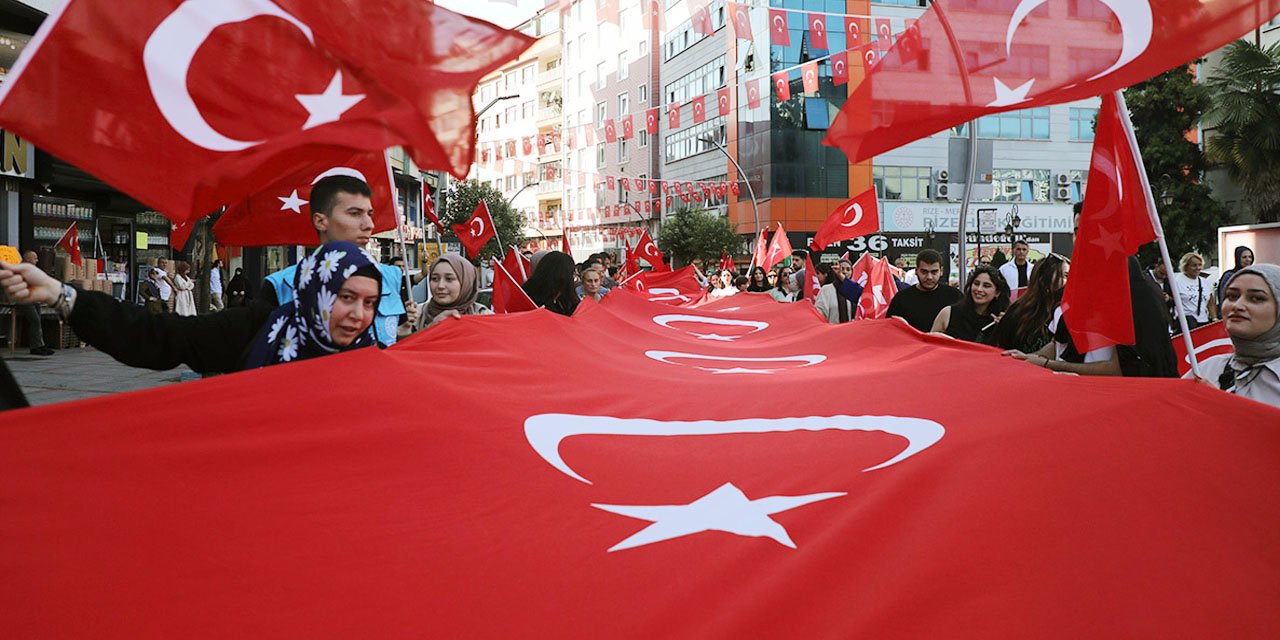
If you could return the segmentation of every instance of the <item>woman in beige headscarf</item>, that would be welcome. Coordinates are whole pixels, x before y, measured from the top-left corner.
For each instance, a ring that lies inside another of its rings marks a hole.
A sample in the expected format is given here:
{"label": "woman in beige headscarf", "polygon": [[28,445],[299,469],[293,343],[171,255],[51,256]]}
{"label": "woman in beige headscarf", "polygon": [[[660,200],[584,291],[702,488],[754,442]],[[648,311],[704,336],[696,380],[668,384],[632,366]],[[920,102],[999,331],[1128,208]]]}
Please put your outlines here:
{"label": "woman in beige headscarf", "polygon": [[418,307],[417,317],[413,330],[416,331],[431,326],[448,317],[460,317],[464,315],[483,315],[492,314],[491,310],[476,301],[479,291],[479,276],[476,267],[462,256],[454,254],[444,254],[432,263],[428,271],[430,299]]}

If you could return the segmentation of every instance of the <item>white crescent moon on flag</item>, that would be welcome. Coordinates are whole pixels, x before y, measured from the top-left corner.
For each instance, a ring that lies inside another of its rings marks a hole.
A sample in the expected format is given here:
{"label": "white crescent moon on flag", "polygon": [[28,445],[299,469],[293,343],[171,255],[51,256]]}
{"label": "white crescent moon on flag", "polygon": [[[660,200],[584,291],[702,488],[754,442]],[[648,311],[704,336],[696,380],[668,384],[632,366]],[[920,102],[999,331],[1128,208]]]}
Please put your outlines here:
{"label": "white crescent moon on flag", "polygon": [[835,75],[843,75],[843,71],[845,67],[845,63],[841,60],[837,60],[834,64],[833,68],[835,72]]}
{"label": "white crescent moon on flag", "polygon": [[785,32],[786,28],[785,19],[783,15],[779,14],[773,17],[773,22],[776,29],[779,33]]}
{"label": "white crescent moon on flag", "polygon": [[[681,365],[677,362],[671,362],[671,358],[677,358],[715,362],[764,363],[802,363],[794,369],[808,367],[822,363],[828,358],[824,355],[816,354],[809,354],[775,357],[743,357],[719,356],[670,351],[652,350],[644,352],[646,357],[665,364]],[[746,373],[751,371],[734,369],[728,370],[690,365],[713,373],[720,372]]]}
{"label": "white crescent moon on flag", "polygon": [[853,203],[851,206],[846,208],[844,212],[842,212],[842,218],[846,218],[851,210],[855,214],[851,222],[845,223],[841,223],[841,226],[846,227],[854,227],[863,219],[863,209],[859,203]]}
{"label": "white crescent moon on flag", "polygon": [[474,226],[475,230],[472,237],[479,237],[484,234],[485,230],[485,223],[483,218],[478,217],[474,219],[473,218],[472,223],[479,223],[479,225],[475,227]]}
{"label": "white crescent moon on flag", "polygon": [[195,145],[214,151],[229,152],[238,151],[262,144],[263,140],[247,141],[230,138],[215,130],[205,119],[194,102],[187,85],[187,76],[196,53],[217,27],[265,16],[280,18],[297,27],[314,46],[315,40],[309,27],[268,0],[185,0],[157,26],[144,44],[143,59],[144,69],[152,96],[163,117],[175,131]]}
{"label": "white crescent moon on flag", "polygon": [[947,431],[941,424],[927,419],[893,416],[818,416],[787,418],[752,418],[732,420],[667,421],[561,414],[538,414],[525,420],[525,435],[533,450],[545,461],[566,475],[587,484],[593,484],[572,469],[561,457],[558,448],[561,442],[571,437],[593,435],[662,437],[828,431],[826,430],[880,432],[901,437],[907,440],[907,447],[887,461],[862,470],[866,472],[885,468],[906,460],[940,441]]}
{"label": "white crescent moon on flag", "polygon": [[873,50],[868,50],[864,55],[865,60],[869,64],[875,64],[876,60],[876,54]]}
{"label": "white crescent moon on flag", "polygon": [[[1149,47],[1153,32],[1153,14],[1148,0],[1099,0],[1113,11],[1120,23],[1123,41],[1121,52],[1115,63],[1103,71],[1093,75],[1088,80],[1096,79],[1130,63],[1144,52]],[[1033,11],[1049,0],[1021,0],[1013,12],[1006,34],[1006,52],[1011,53],[1012,42],[1022,21]]]}
{"label": "white crescent moon on flag", "polygon": [[652,242],[646,244],[643,251],[644,255],[656,257],[658,254],[656,247]]}
{"label": "white crescent moon on flag", "polygon": [[[740,320],[680,314],[666,314],[653,317],[652,321],[662,327],[679,331],[680,330],[669,325],[674,322],[699,323],[720,326],[735,326],[752,328],[751,334],[761,331],[771,326],[767,322],[748,320]],[[687,332],[700,337],[702,335],[691,332]]]}
{"label": "white crescent moon on flag", "polygon": [[313,185],[325,178],[339,175],[357,178],[368,184],[369,182],[362,172],[350,167],[334,167],[323,172],[317,175],[311,183]]}
{"label": "white crescent moon on flag", "polygon": [[825,30],[825,23],[821,16],[816,16],[813,21],[811,28],[814,32],[818,34],[822,34]]}

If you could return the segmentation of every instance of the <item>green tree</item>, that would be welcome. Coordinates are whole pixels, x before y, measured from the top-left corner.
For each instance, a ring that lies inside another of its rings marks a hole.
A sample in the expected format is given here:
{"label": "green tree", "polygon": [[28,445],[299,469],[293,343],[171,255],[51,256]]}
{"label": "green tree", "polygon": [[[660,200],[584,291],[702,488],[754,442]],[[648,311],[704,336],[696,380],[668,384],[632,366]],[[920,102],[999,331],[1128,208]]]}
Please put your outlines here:
{"label": "green tree", "polygon": [[[1138,143],[1158,209],[1171,255],[1176,256],[1193,249],[1212,253],[1216,246],[1216,229],[1228,220],[1229,215],[1225,208],[1211,197],[1211,189],[1202,181],[1207,162],[1201,147],[1187,138],[1187,133],[1196,129],[1204,112],[1211,104],[1210,89],[1196,82],[1187,64],[1170,70],[1127,89],[1125,95]],[[1142,250],[1144,264],[1153,261],[1158,252],[1153,245]],[[1163,199],[1171,199],[1170,204],[1163,204]]]}
{"label": "green tree", "polygon": [[734,232],[727,218],[705,210],[680,209],[664,220],[657,242],[666,255],[670,257],[674,263],[686,264],[695,259],[714,264],[720,260],[722,251],[732,255],[739,252],[743,244],[743,239]]}
{"label": "green tree", "polygon": [[1280,44],[1262,48],[1247,40],[1238,40],[1227,47],[1218,70],[1206,83],[1213,96],[1213,103],[1206,115],[1206,121],[1213,125],[1206,145],[1209,156],[1215,165],[1223,167],[1229,177],[1241,187],[1247,209],[1262,222],[1280,222],[1280,92]]}
{"label": "green tree", "polygon": [[[497,234],[504,248],[524,242],[524,224],[521,216],[508,202],[498,190],[489,184],[472,180],[454,183],[446,194],[444,210],[441,220],[445,228],[444,242],[457,242],[457,237],[451,230],[451,225],[463,222],[471,216],[480,201],[485,201],[495,224]],[[480,253],[481,257],[490,256],[499,256],[501,252],[495,239],[485,244]]]}

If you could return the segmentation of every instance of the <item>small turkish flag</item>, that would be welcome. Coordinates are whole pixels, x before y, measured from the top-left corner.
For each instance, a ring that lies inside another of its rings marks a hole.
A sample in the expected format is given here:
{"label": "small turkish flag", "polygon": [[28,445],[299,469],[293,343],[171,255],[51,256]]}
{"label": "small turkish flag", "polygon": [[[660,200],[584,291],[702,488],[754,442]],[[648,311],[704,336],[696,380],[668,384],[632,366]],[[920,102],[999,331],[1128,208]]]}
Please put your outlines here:
{"label": "small turkish flag", "polygon": [[711,15],[708,7],[704,2],[703,6],[694,11],[691,19],[694,32],[705,35],[712,35],[714,30]]}
{"label": "small turkish flag", "polygon": [[736,265],[734,260],[728,255],[726,251],[722,250],[722,256],[719,268],[722,270],[727,270],[732,271],[736,270]]}
{"label": "small turkish flag", "polygon": [[622,139],[626,140],[634,137],[634,128],[632,114],[628,114],[622,118]]}
{"label": "small turkish flag", "polygon": [[762,265],[767,253],[767,228],[760,229],[760,233],[753,251],[752,263],[756,265]]}
{"label": "small turkish flag", "polygon": [[484,245],[491,239],[496,237],[496,230],[487,203],[481,200],[474,210],[472,215],[466,222],[452,225],[451,229],[464,246],[469,257],[476,258]]}
{"label": "small turkish flag", "polygon": [[846,48],[852,50],[864,44],[864,35],[867,29],[865,18],[858,18],[850,16],[845,16]]}
{"label": "small turkish flag", "polygon": [[876,36],[878,40],[882,41],[881,51],[885,51],[890,47],[886,46],[892,43],[892,29],[890,19],[886,18],[876,18],[874,21]]}
{"label": "small turkish flag", "polygon": [[769,12],[771,43],[775,46],[790,46],[791,42],[790,35],[787,23],[787,11],[783,9],[770,9]]}
{"label": "small turkish flag", "polygon": [[761,265],[767,270],[789,257],[792,252],[792,248],[783,226],[779,221],[777,231],[775,232]]}
{"label": "small turkish flag", "polygon": [[508,274],[515,280],[518,285],[523,285],[532,271],[531,261],[513,246],[508,248],[508,252],[501,262]]}
{"label": "small turkish flag", "polygon": [[665,31],[665,15],[660,5],[662,0],[647,0],[648,7],[643,17],[644,28],[651,31]]}
{"label": "small turkish flag", "polygon": [[659,112],[658,108],[653,108],[646,111],[646,131],[651,135],[655,135],[659,133]]}
{"label": "small turkish flag", "polygon": [[752,78],[746,82],[747,102],[749,108],[755,109],[761,107],[761,99],[759,78]]}
{"label": "small turkish flag", "polygon": [[817,93],[819,86],[817,61],[810,61],[801,65],[802,81],[802,88],[805,93]]}
{"label": "small turkish flag", "polygon": [[58,241],[56,245],[66,251],[70,256],[71,262],[76,265],[82,265],[83,263],[79,243],[77,223],[73,221],[70,226]]}
{"label": "small turkish flag", "polygon": [[870,263],[865,275],[865,280],[859,280],[859,284],[863,287],[863,294],[859,301],[856,318],[865,319],[882,319],[886,317],[889,305],[897,291],[897,287],[891,270],[891,266],[886,258],[871,259],[869,253],[863,255],[863,259],[868,259]]}
{"label": "small turkish flag", "polygon": [[706,118],[705,105],[705,96],[699,95],[693,99],[692,104],[693,119],[694,123],[700,123],[704,122]]}
{"label": "small turkish flag", "polygon": [[[538,307],[522,288],[523,280],[517,281],[516,276],[509,271],[505,261],[493,261],[494,274],[491,295],[491,301],[494,312],[502,314],[513,313],[536,310]],[[510,250],[515,251],[514,247]]]}
{"label": "small turkish flag", "polygon": [[647,230],[644,230],[636,247],[636,253],[637,257],[642,258],[648,262],[654,271],[669,271],[670,267],[664,262],[664,256],[650,236]]}
{"label": "small turkish flag", "polygon": [[808,24],[810,35],[811,48],[821,50],[829,50],[828,38],[825,15],[820,13],[810,13],[808,16]]}
{"label": "small turkish flag", "polygon": [[604,131],[605,141],[608,143],[613,143],[617,141],[617,135],[615,121],[612,119],[607,119],[604,124]]}
{"label": "small turkish flag", "polygon": [[618,182],[619,191],[624,192],[630,190],[630,180],[626,177],[619,177]]}
{"label": "small turkish flag", "polygon": [[790,99],[791,95],[789,80],[787,71],[781,71],[776,73],[772,77],[775,90],[780,102],[784,102]]}
{"label": "small turkish flag", "polygon": [[811,246],[815,251],[820,251],[831,244],[841,241],[870,234],[879,230],[878,202],[875,188],[871,187],[862,193],[839,206],[830,214],[813,238]]}
{"label": "small turkish flag", "polygon": [[880,54],[878,42],[873,42],[863,46],[861,51],[865,67],[868,71],[878,63],[880,58]]}
{"label": "small turkish flag", "polygon": [[[1234,353],[1234,346],[1225,330],[1225,324],[1221,321],[1217,321],[1192,330],[1189,334],[1193,344],[1193,348],[1198,361],[1202,362],[1207,358],[1218,355]],[[1184,339],[1182,335],[1172,337],[1172,343],[1176,358],[1179,375],[1185,375],[1191,371],[1190,363]]]}
{"label": "small turkish flag", "polygon": [[729,9],[729,14],[734,30],[736,39],[753,40],[748,6],[730,1],[727,5]]}
{"label": "small turkish flag", "polygon": [[670,104],[667,112],[669,129],[675,130],[680,127],[680,104]]}
{"label": "small turkish flag", "polygon": [[229,206],[214,226],[213,231],[220,244],[245,247],[285,245],[316,246],[318,241],[309,202],[313,185],[326,177],[340,175],[356,178],[368,184],[373,194],[373,234],[393,229],[396,225],[396,193],[392,182],[390,162],[385,151],[355,152],[333,150],[304,153],[300,150],[289,155],[294,170],[281,175],[275,181],[249,197]]}
{"label": "small turkish flag", "polygon": [[718,114],[722,117],[726,117],[730,115],[731,109],[731,102],[730,89],[726,87],[718,90],[717,95]]}
{"label": "small turkish flag", "polygon": [[728,187],[730,192],[731,193],[736,196],[740,195],[741,189],[738,182],[734,181],[736,182],[729,183]]}
{"label": "small turkish flag", "polygon": [[533,142],[531,136],[525,136],[522,140],[522,151],[523,155],[531,155],[533,148]]}
{"label": "small turkish flag", "polygon": [[445,231],[443,225],[437,215],[435,201],[426,185],[425,181],[420,182],[421,204],[421,209],[427,221],[435,225],[442,235]]}
{"label": "small turkish flag", "polygon": [[810,254],[806,253],[805,262],[805,279],[803,293],[803,297],[816,304],[816,299],[822,286],[821,281],[813,263]]}
{"label": "small turkish flag", "polygon": [[572,250],[569,239],[569,234],[567,230],[565,230],[562,235],[562,243],[561,252],[571,256],[573,255]]}
{"label": "small turkish flag", "polygon": [[606,188],[609,190],[614,190],[616,185],[616,178],[611,175],[606,176]]}
{"label": "small turkish flag", "polygon": [[836,87],[847,84],[849,79],[848,59],[848,55],[847,51],[842,51],[832,55],[831,60],[833,83]]}
{"label": "small turkish flag", "polygon": [[[248,2],[136,0],[125,3],[76,1],[64,3],[51,14],[6,79],[0,102],[1,126],[108,183],[178,223],[199,218],[231,202],[241,201],[297,169],[297,157],[341,148],[345,153],[376,152],[401,144],[420,166],[442,168],[464,178],[474,158],[473,95],[478,80],[528,48],[533,39],[419,0],[379,0],[362,5],[360,28],[378,37],[357,43],[347,23],[334,17],[350,10],[348,3],[325,0],[283,0]],[[448,42],[448,46],[420,46],[424,42]],[[252,90],[243,81],[249,74],[255,79]],[[120,158],[146,158],[124,163]]]}

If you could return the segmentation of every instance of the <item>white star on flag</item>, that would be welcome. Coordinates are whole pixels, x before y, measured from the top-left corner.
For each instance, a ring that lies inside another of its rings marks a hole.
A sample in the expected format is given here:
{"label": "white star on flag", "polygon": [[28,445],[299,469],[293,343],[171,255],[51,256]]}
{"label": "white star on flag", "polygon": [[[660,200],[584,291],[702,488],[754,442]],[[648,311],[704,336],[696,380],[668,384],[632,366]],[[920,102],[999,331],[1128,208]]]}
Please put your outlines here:
{"label": "white star on flag", "polygon": [[996,98],[986,106],[992,107],[1009,106],[1028,100],[1027,95],[1035,80],[1034,78],[1013,89],[1004,84],[999,78],[993,78],[996,94]]}
{"label": "white star on flag", "polygon": [[277,196],[277,199],[281,201],[281,205],[280,210],[291,210],[296,213],[301,213],[301,206],[307,204],[307,200],[300,198],[297,190],[295,188],[290,195],[285,197],[281,197]]}
{"label": "white star on flag", "polygon": [[769,516],[812,503],[846,495],[843,491],[794,496],[772,496],[751,500],[738,488],[731,483],[727,483],[688,505],[643,506],[592,504],[596,508],[627,517],[652,521],[651,525],[611,547],[609,552],[642,546],[707,531],[721,531],[745,537],[767,537],[785,546],[795,549],[795,544],[784,527]]}
{"label": "white star on flag", "polygon": [[295,97],[310,114],[302,129],[309,129],[320,125],[337,121],[345,112],[365,98],[364,94],[344,95],[342,91],[342,72],[338,69],[322,94],[296,94]]}

